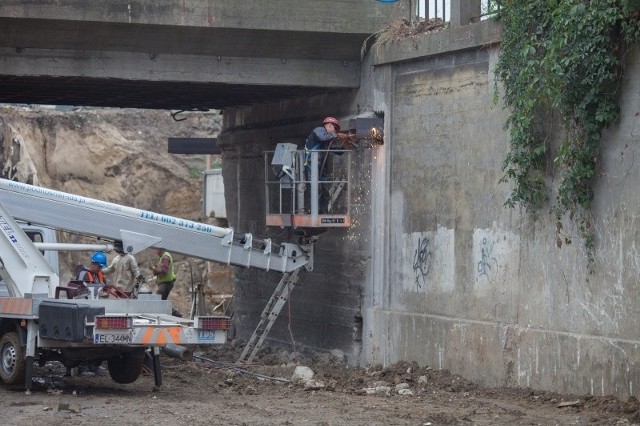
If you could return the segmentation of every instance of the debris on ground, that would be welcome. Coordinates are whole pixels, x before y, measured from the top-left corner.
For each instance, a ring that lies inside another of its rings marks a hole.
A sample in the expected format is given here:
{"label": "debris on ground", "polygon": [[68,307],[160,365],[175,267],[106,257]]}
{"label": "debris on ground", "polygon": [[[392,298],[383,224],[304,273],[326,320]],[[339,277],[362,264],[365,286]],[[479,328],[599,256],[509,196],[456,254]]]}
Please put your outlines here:
{"label": "debris on ground", "polygon": [[[624,401],[609,397],[567,395],[521,388],[484,388],[456,374],[411,362],[402,362],[389,366],[353,367],[337,362],[339,353],[329,357],[306,352],[294,354],[284,349],[264,348],[252,364],[234,364],[242,349],[242,343],[217,347],[206,346],[195,349],[193,361],[183,361],[160,354],[163,371],[163,386],[154,390],[153,375],[147,375],[128,385],[117,384],[108,377],[65,376],[65,368],[54,362],[35,368],[34,388],[31,396],[9,388],[0,388],[0,396],[4,403],[3,415],[10,425],[37,424],[125,424],[148,425],[169,423],[179,425],[233,424],[262,425],[300,424],[443,425],[471,425],[475,424],[524,425],[588,424],[592,425],[637,424],[640,419],[640,404],[634,397]],[[297,356],[305,359],[304,364],[290,361]]]}

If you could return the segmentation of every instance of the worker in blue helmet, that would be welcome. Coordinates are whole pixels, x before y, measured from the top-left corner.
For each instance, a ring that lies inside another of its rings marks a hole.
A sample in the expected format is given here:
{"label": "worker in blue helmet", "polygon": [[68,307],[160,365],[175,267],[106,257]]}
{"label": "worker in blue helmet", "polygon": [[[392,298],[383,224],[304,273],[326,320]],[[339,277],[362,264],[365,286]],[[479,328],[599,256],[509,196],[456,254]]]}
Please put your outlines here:
{"label": "worker in blue helmet", "polygon": [[107,267],[107,258],[106,254],[102,251],[97,251],[92,254],[91,259],[90,265],[87,267],[83,266],[78,273],[77,279],[86,283],[101,284],[106,284],[106,282],[102,269]]}
{"label": "worker in blue helmet", "polygon": [[[91,255],[89,267],[84,266],[78,271],[77,279],[87,284],[98,284],[105,285],[106,281],[102,269],[107,267],[107,257],[105,252],[101,251],[97,251]],[[102,362],[101,360],[93,361],[81,361],[78,365],[78,371],[81,376],[105,375],[105,370],[100,366]],[[71,375],[71,371],[68,367],[66,375]],[[97,293],[93,296],[96,297]]]}

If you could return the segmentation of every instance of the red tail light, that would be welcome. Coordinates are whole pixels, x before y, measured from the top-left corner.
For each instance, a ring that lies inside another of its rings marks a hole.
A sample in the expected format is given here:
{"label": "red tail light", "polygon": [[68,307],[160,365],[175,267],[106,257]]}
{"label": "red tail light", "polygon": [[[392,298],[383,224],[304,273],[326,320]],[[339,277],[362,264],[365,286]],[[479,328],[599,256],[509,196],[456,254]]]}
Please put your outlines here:
{"label": "red tail light", "polygon": [[125,329],[132,328],[133,324],[133,318],[125,316],[95,316],[94,327],[96,329]]}
{"label": "red tail light", "polygon": [[230,320],[228,317],[218,316],[208,316],[206,317],[195,317],[195,328],[202,330],[226,330],[230,328]]}

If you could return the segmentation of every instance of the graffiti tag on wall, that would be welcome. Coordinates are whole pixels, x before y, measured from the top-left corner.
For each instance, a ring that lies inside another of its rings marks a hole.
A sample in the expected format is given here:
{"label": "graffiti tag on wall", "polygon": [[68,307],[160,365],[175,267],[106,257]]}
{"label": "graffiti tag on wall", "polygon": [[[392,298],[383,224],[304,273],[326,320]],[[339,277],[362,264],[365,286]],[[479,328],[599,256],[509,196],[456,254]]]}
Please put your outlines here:
{"label": "graffiti tag on wall", "polygon": [[418,246],[414,253],[413,265],[413,269],[415,276],[415,280],[416,292],[420,291],[426,283],[426,277],[431,267],[429,247],[429,239],[425,237],[418,240]]}
{"label": "graffiti tag on wall", "polygon": [[494,281],[496,278],[498,270],[498,264],[497,259],[493,256],[493,252],[494,242],[487,239],[487,237],[483,237],[480,246],[481,253],[480,254],[480,260],[477,265],[478,278],[483,277],[490,281]]}

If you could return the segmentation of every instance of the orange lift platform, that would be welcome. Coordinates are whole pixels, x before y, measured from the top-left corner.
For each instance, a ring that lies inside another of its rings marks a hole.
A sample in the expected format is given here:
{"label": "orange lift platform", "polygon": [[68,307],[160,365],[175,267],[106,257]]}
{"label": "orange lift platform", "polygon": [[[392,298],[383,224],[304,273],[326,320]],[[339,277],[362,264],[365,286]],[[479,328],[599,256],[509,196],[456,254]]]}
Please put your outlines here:
{"label": "orange lift platform", "polygon": [[345,228],[351,225],[350,213],[351,189],[350,181],[351,173],[351,150],[316,150],[310,151],[298,150],[296,144],[286,143],[279,143],[275,151],[266,153],[265,157],[266,207],[266,226],[297,229],[302,228]]}
{"label": "orange lift platform", "polygon": [[[299,150],[296,144],[289,143],[278,143],[274,151],[265,152],[265,182],[266,226],[290,228],[306,234],[316,234],[330,228],[347,228],[351,226],[351,185],[352,149],[308,150]],[[351,129],[356,129],[351,135],[353,148],[372,147],[383,143],[382,130],[382,119],[374,118],[359,118],[352,121]]]}

